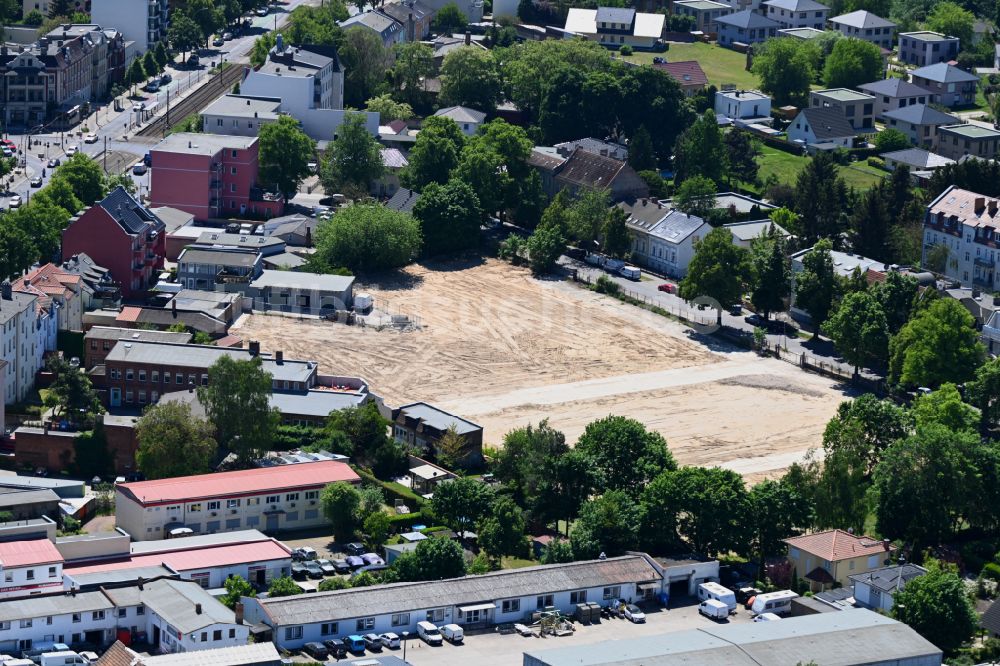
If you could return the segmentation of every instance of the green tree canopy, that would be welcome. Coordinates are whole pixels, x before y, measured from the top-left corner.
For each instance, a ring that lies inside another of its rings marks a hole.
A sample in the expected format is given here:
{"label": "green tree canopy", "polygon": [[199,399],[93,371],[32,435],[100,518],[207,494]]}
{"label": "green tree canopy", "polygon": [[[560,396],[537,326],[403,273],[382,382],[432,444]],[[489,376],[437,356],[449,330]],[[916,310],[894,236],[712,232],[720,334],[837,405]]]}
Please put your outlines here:
{"label": "green tree canopy", "polygon": [[413,107],[424,104],[425,94],[423,90],[423,81],[432,76],[434,71],[433,49],[428,45],[418,42],[409,42],[395,46],[395,60],[392,67],[392,76],[400,97]]}
{"label": "green tree canopy", "polygon": [[812,502],[792,485],[781,481],[767,480],[754,485],[750,490],[749,498],[753,516],[752,553],[762,559],[784,552],[787,547],[782,540],[801,534],[812,522]]}
{"label": "green tree canopy", "polygon": [[367,193],[372,182],[380,179],[385,172],[380,143],[367,131],[363,114],[347,114],[334,141],[330,143],[324,155],[320,175],[325,191],[329,193],[339,192],[354,197],[360,197]]}
{"label": "green tree canopy", "polygon": [[832,314],[822,325],[823,330],[833,342],[837,350],[855,369],[856,375],[866,363],[873,361],[881,362],[886,359],[889,335],[885,314],[879,301],[868,292],[855,292],[846,295]]}
{"label": "green tree canopy", "polygon": [[242,597],[256,597],[256,592],[251,584],[245,579],[238,575],[230,575],[225,579],[224,586],[226,593],[218,599],[228,608],[233,609]]}
{"label": "green tree canopy", "polygon": [[403,554],[393,562],[392,567],[402,581],[423,581],[440,580],[459,577],[466,574],[466,565],[462,548],[457,541],[443,538],[431,538],[420,541],[413,552]]}
{"label": "green tree canopy", "polygon": [[354,533],[358,526],[358,511],[361,501],[360,493],[353,485],[343,482],[336,482],[326,486],[320,496],[320,502],[324,515],[331,524],[335,535],[340,540],[348,540],[353,537]]}
{"label": "green tree canopy", "polygon": [[196,49],[202,41],[201,29],[184,11],[175,11],[171,14],[167,37],[169,42],[174,50],[183,54]]}
{"label": "green tree canopy", "polygon": [[458,30],[465,28],[468,23],[468,19],[454,2],[450,2],[442,7],[435,13],[434,20],[434,29],[443,34],[450,34]]}
{"label": "green tree canopy", "polygon": [[974,42],[974,24],[976,19],[975,14],[958,3],[947,1],[935,3],[927,18],[926,24],[927,29],[951,36],[958,37],[963,48],[966,48]]}
{"label": "green tree canopy", "polygon": [[53,409],[53,415],[57,417],[65,417],[74,423],[85,423],[94,415],[103,412],[100,401],[88,375],[78,368],[73,367],[62,357],[51,357],[46,366],[48,371],[54,375],[45,400],[45,406]]}
{"label": "green tree canopy", "polygon": [[575,559],[595,559],[602,553],[609,557],[618,556],[637,547],[641,516],[639,506],[629,494],[620,490],[609,490],[599,497],[589,500],[582,505],[579,517],[574,525],[570,535],[570,541]]}
{"label": "green tree canopy", "polygon": [[811,40],[802,40],[791,38],[780,38],[768,40],[755,51],[751,71],[760,78],[762,90],[773,97],[775,104],[779,106],[789,104],[805,106],[820,58],[819,46],[810,44]]}
{"label": "green tree canopy", "polygon": [[283,576],[272,579],[268,589],[268,598],[274,598],[302,594],[304,591],[290,576]]}
{"label": "green tree canopy", "polygon": [[874,142],[877,150],[879,154],[901,150],[910,147],[911,143],[908,136],[899,130],[890,127],[878,132],[875,137]]}
{"label": "green tree canopy", "polygon": [[1000,423],[1000,360],[994,358],[988,361],[977,369],[975,379],[967,385],[972,401],[980,411],[982,428],[984,430],[996,428]]}
{"label": "green tree canopy", "polygon": [[422,242],[419,225],[411,215],[390,210],[377,203],[356,203],[341,210],[328,221],[318,225],[316,235],[316,257],[330,267],[344,267],[357,272],[384,270],[406,265],[418,254]]}
{"label": "green tree canopy", "polygon": [[588,423],[575,448],[590,458],[603,483],[603,490],[621,490],[636,498],[644,485],[663,472],[675,469],[676,464],[664,438],[657,432],[647,430],[639,421],[621,416],[610,416]]}
{"label": "green tree canopy", "polygon": [[696,244],[694,256],[690,263],[687,274],[680,284],[679,294],[683,299],[691,301],[701,296],[706,296],[714,299],[724,308],[741,301],[744,291],[744,284],[750,273],[749,251],[734,244],[732,233],[728,229],[720,227],[712,230]]}
{"label": "green tree canopy", "polygon": [[432,501],[432,507],[435,515],[449,527],[459,534],[473,531],[477,523],[487,515],[494,500],[494,494],[491,488],[478,480],[466,477],[461,477],[436,486]]}
{"label": "green tree canopy", "polygon": [[344,86],[345,105],[349,108],[360,108],[368,100],[384,91],[387,86],[386,75],[392,65],[392,52],[386,47],[378,34],[366,27],[356,25],[343,30],[342,35],[339,39],[339,55],[346,71]]}
{"label": "green tree canopy", "polygon": [[465,144],[465,137],[456,123],[447,117],[433,116],[426,119],[409,155],[409,165],[402,174],[402,182],[406,187],[420,191],[428,184],[434,182],[445,184],[454,168],[458,165],[459,157]]}
{"label": "green tree canopy", "polygon": [[728,153],[714,111],[707,110],[693,124],[678,137],[674,155],[675,183],[679,184],[692,177],[699,176],[709,179],[715,183],[723,182],[728,177]]}
{"label": "green tree canopy", "polygon": [[251,360],[240,360],[227,355],[219,358],[208,368],[208,384],[197,388],[198,398],[214,428],[219,445],[235,454],[240,465],[247,466],[260,457],[269,449],[280,420],[280,412],[269,404],[273,379],[271,374],[265,370],[259,355]]}
{"label": "green tree canopy", "polygon": [[785,307],[785,299],[790,296],[791,286],[791,278],[790,263],[786,255],[786,241],[775,232],[754,239],[751,243],[752,281],[751,301],[757,310],[764,313],[765,320],[769,318],[771,312],[782,311]]}
{"label": "green tree canopy", "polygon": [[213,436],[213,428],[209,422],[192,414],[190,404],[177,402],[162,402],[148,408],[136,424],[138,447],[136,458],[137,467],[150,479],[166,478],[208,473],[217,451],[217,444]]}
{"label": "green tree canopy", "polygon": [[919,396],[914,400],[911,410],[918,431],[931,425],[936,424],[944,426],[955,432],[976,432],[980,416],[972,406],[964,402],[960,393],[955,385],[950,383],[945,383],[929,394]]}
{"label": "green tree canopy", "polygon": [[883,73],[883,63],[880,48],[874,43],[860,39],[847,37],[836,41],[831,52],[826,58],[823,75],[825,85],[829,88],[853,88],[864,83],[879,79]]}
{"label": "green tree canopy", "polygon": [[104,173],[100,165],[91,158],[80,151],[65,160],[62,165],[57,168],[55,178],[62,178],[69,184],[75,196],[84,206],[88,206],[102,199],[106,194]]}
{"label": "green tree canopy", "polygon": [[387,92],[366,101],[365,103],[366,109],[370,112],[375,112],[380,114],[380,122],[385,123],[396,120],[407,120],[413,117],[413,110],[410,104],[403,102],[397,102]]}
{"label": "green tree canopy", "polygon": [[290,115],[281,115],[276,122],[264,124],[259,131],[259,177],[262,183],[273,187],[287,199],[294,196],[300,182],[310,174],[309,164],[315,156],[315,142],[301,129],[297,120]]}
{"label": "green tree canopy", "polygon": [[820,240],[802,259],[803,270],[796,275],[796,300],[799,307],[803,309],[810,315],[814,328],[814,339],[817,337],[833,306],[833,299],[836,294],[837,286],[831,253],[832,245],[828,239]]}
{"label": "green tree canopy", "polygon": [[527,548],[527,541],[525,536],[526,522],[522,511],[510,497],[499,497],[493,503],[487,516],[480,521],[477,527],[477,531],[480,546],[491,556],[497,558],[505,555],[522,556],[526,554]]}
{"label": "green tree canopy", "polygon": [[815,244],[819,239],[833,239],[838,237],[846,225],[848,204],[848,192],[843,180],[838,174],[838,167],[832,154],[822,150],[808,162],[803,170],[799,172],[795,185],[794,199],[796,212],[801,216],[800,225],[800,233],[807,245]]}
{"label": "green tree canopy", "polygon": [[978,619],[964,582],[951,567],[932,561],[927,563],[928,573],[908,582],[904,588],[893,595],[892,617],[908,625],[933,644],[949,655],[953,653],[972,638],[978,626]]}
{"label": "green tree canopy", "polygon": [[501,95],[501,81],[497,63],[492,52],[471,46],[458,48],[446,55],[441,67],[441,90],[440,97],[442,104],[465,106],[489,113],[494,111]]}
{"label": "green tree canopy", "polygon": [[429,256],[444,255],[476,247],[479,241],[480,225],[483,215],[478,198],[473,190],[465,181],[455,179],[442,186],[432,182],[426,187],[413,209],[413,216],[419,223],[422,236],[424,253]]}
{"label": "green tree canopy", "polygon": [[890,347],[890,381],[905,386],[915,386],[936,387],[945,382],[960,383],[973,379],[977,368],[982,364],[985,353],[983,345],[979,341],[973,318],[964,305],[954,299],[942,298],[933,301],[930,306],[915,315],[892,340]]}
{"label": "green tree canopy", "polygon": [[715,181],[704,176],[695,175],[683,181],[676,190],[674,198],[674,205],[684,213],[705,219],[709,218],[715,207],[718,189]]}

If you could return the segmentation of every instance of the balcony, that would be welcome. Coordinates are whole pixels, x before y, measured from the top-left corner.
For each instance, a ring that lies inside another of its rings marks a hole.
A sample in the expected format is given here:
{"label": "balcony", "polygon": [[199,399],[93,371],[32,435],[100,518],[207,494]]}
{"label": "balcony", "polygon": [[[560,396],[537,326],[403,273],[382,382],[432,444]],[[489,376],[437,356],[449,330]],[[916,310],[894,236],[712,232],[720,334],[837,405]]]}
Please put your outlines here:
{"label": "balcony", "polygon": [[244,274],[228,269],[223,269],[216,274],[215,281],[216,284],[247,284],[252,280],[252,276],[248,274]]}
{"label": "balcony", "polygon": [[988,257],[981,257],[977,256],[974,260],[974,264],[978,266],[987,268],[992,269],[996,264],[995,260]]}

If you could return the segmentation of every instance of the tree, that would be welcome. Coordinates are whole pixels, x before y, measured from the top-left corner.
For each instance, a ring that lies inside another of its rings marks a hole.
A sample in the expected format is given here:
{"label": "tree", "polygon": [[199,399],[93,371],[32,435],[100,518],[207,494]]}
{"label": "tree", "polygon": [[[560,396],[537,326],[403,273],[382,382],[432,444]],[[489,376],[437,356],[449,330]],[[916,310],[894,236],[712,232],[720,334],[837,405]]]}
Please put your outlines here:
{"label": "tree", "polygon": [[892,340],[890,347],[890,381],[905,386],[915,386],[936,387],[945,382],[960,383],[973,379],[976,370],[981,364],[985,355],[984,346],[979,342],[973,317],[963,305],[954,299],[942,298],[933,301],[930,306],[915,315]]}
{"label": "tree", "polygon": [[468,20],[455,3],[451,2],[443,6],[436,13],[434,19],[434,29],[440,33],[447,35],[464,28],[468,24]]}
{"label": "tree", "polygon": [[856,399],[839,404],[836,415],[828,422],[823,434],[823,448],[827,459],[839,454],[852,459],[866,481],[870,480],[876,466],[887,448],[908,436],[913,431],[913,419],[905,410],[889,400],[880,400],[871,394],[864,394]]}
{"label": "tree", "polygon": [[392,525],[389,515],[382,511],[377,511],[370,514],[362,523],[362,528],[368,539],[368,543],[374,547],[379,548],[383,545],[389,536]]}
{"label": "tree", "polygon": [[385,501],[384,495],[380,487],[370,484],[362,487],[359,491],[359,504],[356,512],[359,522],[363,522],[373,514],[382,512]]}
{"label": "tree", "polygon": [[153,51],[147,50],[143,57],[142,64],[143,70],[147,77],[154,77],[159,71],[159,67],[156,61]]}
{"label": "tree", "polygon": [[149,479],[165,478],[208,473],[217,450],[217,444],[212,435],[212,425],[205,420],[194,416],[188,403],[162,402],[148,408],[136,424],[138,447],[136,458],[137,465]]}
{"label": "tree", "polygon": [[565,239],[557,227],[539,225],[528,239],[526,245],[529,255],[530,266],[533,273],[539,275],[546,273],[553,267],[565,248]]}
{"label": "tree", "polygon": [[64,179],[70,186],[75,196],[85,207],[102,199],[107,193],[105,189],[104,173],[99,164],[87,155],[77,152],[66,160],[57,170],[55,177]]}
{"label": "tree", "polygon": [[580,515],[571,532],[570,541],[575,559],[595,559],[602,553],[610,557],[621,555],[637,547],[640,524],[640,510],[634,499],[628,493],[618,490],[609,490],[599,497],[587,501],[581,508]]}
{"label": "tree", "polygon": [[470,46],[456,49],[445,56],[440,72],[441,84],[440,96],[442,104],[466,106],[489,113],[494,112],[501,93],[501,81],[497,65],[492,52]]}
{"label": "tree", "polygon": [[471,188],[470,193],[474,193],[484,214],[492,214],[502,210],[513,189],[513,181],[505,169],[501,156],[481,143],[469,143],[463,151],[460,162],[452,175],[452,180],[456,179],[465,183]]}
{"label": "tree", "polygon": [[457,469],[462,458],[467,445],[465,437],[459,433],[455,424],[453,422],[444,433],[434,444],[434,454],[437,464],[448,470],[452,470]]}
{"label": "tree", "polygon": [[229,575],[224,582],[224,586],[226,593],[218,599],[227,607],[231,609],[235,608],[236,603],[240,602],[243,597],[256,597],[256,592],[251,584],[244,578],[238,575]]}
{"label": "tree", "polygon": [[900,131],[892,128],[887,128],[876,134],[874,141],[878,153],[882,154],[888,152],[901,150],[910,147],[911,143],[907,135]]}
{"label": "tree", "polygon": [[749,254],[747,250],[734,244],[732,234],[728,229],[720,227],[712,230],[695,245],[695,254],[690,263],[687,274],[680,284],[679,295],[688,302],[702,296],[715,299],[723,308],[738,302],[742,299],[744,283],[750,274]]}
{"label": "tree", "polygon": [[219,445],[235,454],[240,466],[248,466],[269,449],[281,418],[280,412],[269,404],[272,389],[273,377],[264,368],[259,355],[250,360],[239,360],[227,355],[219,358],[208,368],[208,384],[197,388],[198,398],[215,430]]}
{"label": "tree", "polygon": [[259,177],[262,183],[273,187],[288,200],[294,196],[300,182],[310,174],[309,164],[315,153],[315,143],[300,127],[296,119],[288,115],[281,115],[276,122],[264,124],[259,130]]}
{"label": "tree", "polygon": [[403,554],[393,562],[392,569],[398,574],[400,581],[425,581],[440,580],[460,577],[466,574],[466,566],[463,550],[457,541],[443,538],[430,538],[420,541],[413,552]]}
{"label": "tree", "polygon": [[656,170],[657,166],[656,159],[653,149],[651,137],[645,126],[640,126],[629,140],[628,147],[628,163],[635,171]]}
{"label": "tree", "polygon": [[918,396],[914,401],[911,411],[918,431],[931,425],[942,425],[955,432],[976,432],[979,420],[979,415],[974,408],[964,402],[955,384],[946,383],[930,394]]}
{"label": "tree", "polygon": [[823,238],[830,239],[837,238],[845,226],[848,197],[846,186],[838,174],[838,168],[833,156],[828,152],[820,152],[809,161],[806,166],[798,175],[795,187],[795,208],[801,217],[801,233],[806,244],[810,245]]}
{"label": "tree", "polygon": [[824,68],[824,83],[829,88],[843,87],[852,88],[867,82],[879,79],[882,75],[884,67],[879,47],[873,43],[855,38],[843,38],[836,41],[831,52],[827,57]]}
{"label": "tree", "polygon": [[494,499],[492,490],[480,481],[465,476],[437,485],[432,500],[432,508],[435,515],[464,539],[464,533],[473,531],[476,524],[486,516]]}
{"label": "tree", "polygon": [[173,49],[183,55],[197,48],[201,42],[202,36],[198,24],[182,11],[174,11],[171,15],[167,38]]}
{"label": "tree", "polygon": [[555,564],[572,562],[574,559],[574,554],[570,541],[562,539],[553,539],[543,550],[540,560],[541,564]]}
{"label": "tree", "polygon": [[750,490],[749,497],[752,519],[752,552],[763,561],[767,557],[783,552],[786,547],[783,540],[800,534],[812,524],[812,503],[794,487],[780,481],[766,480],[754,485]]}
{"label": "tree", "polygon": [[708,110],[678,137],[674,155],[675,184],[679,184],[692,177],[699,176],[717,183],[721,182],[727,178],[728,171],[727,150],[714,111]]}
{"label": "tree", "polygon": [[290,576],[282,576],[272,579],[268,589],[268,598],[274,598],[288,596],[293,596],[305,592]]}
{"label": "tree", "polygon": [[386,85],[385,80],[391,65],[391,52],[387,49],[382,40],[373,30],[360,26],[352,26],[342,32],[339,54],[346,71],[344,88],[345,92],[344,104],[348,107],[359,108],[369,99],[380,93]]}
{"label": "tree", "polygon": [[428,184],[434,182],[444,184],[448,182],[451,173],[458,164],[459,158],[465,143],[465,137],[456,123],[452,119],[436,116],[426,119],[409,155],[409,165],[403,172],[401,180],[406,187],[420,191]]}
{"label": "tree", "polygon": [[422,105],[426,96],[423,90],[423,82],[434,73],[433,49],[429,46],[418,41],[395,45],[395,61],[392,68],[392,73],[395,85],[401,97],[412,106]]}
{"label": "tree", "polygon": [[320,496],[320,504],[326,518],[330,521],[334,534],[338,540],[350,540],[358,526],[357,514],[361,499],[359,491],[351,484],[344,482],[337,482],[326,485]]}
{"label": "tree", "polygon": [[608,215],[602,229],[603,245],[604,252],[609,256],[615,258],[623,258],[629,253],[632,243],[631,237],[627,228],[628,213],[623,208],[613,207]]}
{"label": "tree", "polygon": [[759,169],[758,158],[760,154],[759,142],[755,140],[748,131],[733,129],[724,135],[724,141],[726,152],[726,158],[729,170],[729,180],[734,180],[744,183],[752,184],[757,181]]}
{"label": "tree", "polygon": [[377,203],[356,203],[338,212],[328,221],[318,225],[316,235],[316,257],[330,267],[345,267],[356,272],[375,271],[399,267],[408,264],[419,252],[422,243],[419,225],[411,215],[390,210]]}
{"label": "tree", "polygon": [[704,219],[708,218],[715,208],[717,189],[716,183],[712,180],[700,175],[695,175],[683,181],[677,189],[674,199],[674,205],[684,213]]}
{"label": "tree", "polygon": [[153,52],[156,63],[159,71],[162,71],[170,60],[165,44],[162,40],[157,42]]}
{"label": "tree", "polygon": [[390,422],[382,416],[374,402],[369,402],[359,406],[354,406],[333,411],[329,414],[324,429],[328,437],[336,433],[342,433],[347,437],[351,448],[347,453],[366,461],[370,460],[373,452],[383,445],[388,437],[387,432]]}
{"label": "tree", "polygon": [[369,99],[364,103],[369,112],[379,113],[381,122],[386,123],[396,120],[406,120],[413,117],[413,110],[410,104],[403,102],[398,102],[392,99],[391,95],[387,93]]}
{"label": "tree", "polygon": [[879,301],[885,314],[889,333],[893,335],[897,334],[909,320],[918,292],[918,284],[915,278],[897,271],[889,271],[884,282],[873,285],[871,292]]}
{"label": "tree", "polygon": [[[591,247],[594,241],[598,239],[608,217],[610,203],[610,194],[608,190],[586,190],[580,192],[576,198],[565,211],[565,224],[568,234],[576,240],[580,247]],[[552,210],[557,211],[559,207],[555,206]],[[566,201],[560,197],[560,202]]]}
{"label": "tree", "polygon": [[751,256],[753,271],[753,287],[750,300],[758,312],[763,311],[765,320],[769,319],[770,312],[783,311],[785,300],[790,294],[791,275],[789,262],[785,252],[786,244],[783,238],[776,234],[755,238],[751,244]]}
{"label": "tree", "polygon": [[950,36],[958,37],[962,45],[966,48],[974,42],[974,25],[976,18],[974,13],[953,1],[936,2],[927,17],[926,25],[927,29]]}
{"label": "tree", "polygon": [[927,565],[928,573],[909,581],[904,588],[893,595],[892,616],[915,630],[919,634],[949,655],[953,653],[972,638],[978,626],[978,619],[964,582],[951,567],[931,560]]}
{"label": "tree", "polygon": [[854,292],[845,296],[834,313],[823,323],[823,330],[834,344],[838,352],[854,367],[856,376],[861,367],[872,360],[881,361],[886,358],[889,337],[887,324],[884,312],[878,300],[866,292]]}
{"label": "tree", "polygon": [[490,556],[498,558],[505,555],[518,556],[525,554],[527,543],[525,537],[526,522],[523,513],[513,500],[507,497],[501,497],[494,501],[487,517],[480,521],[477,530],[480,545]]}
{"label": "tree", "polygon": [[365,127],[365,119],[363,114],[346,114],[336,137],[326,150],[321,169],[320,178],[326,192],[340,192],[356,198],[362,196],[368,192],[372,182],[382,177],[385,171],[380,145]]}
{"label": "tree", "polygon": [[648,431],[639,421],[619,416],[610,416],[588,423],[575,448],[591,459],[593,465],[602,478],[604,491],[621,490],[633,497],[638,496],[643,486],[664,471],[675,469],[676,464],[663,437],[659,433]]}
{"label": "tree", "polygon": [[61,17],[64,16],[68,17],[74,12],[74,3],[70,0],[51,0],[48,4],[48,14],[49,18]]}
{"label": "tree", "polygon": [[892,222],[892,218],[887,207],[881,186],[877,186],[870,189],[863,194],[849,221],[853,248],[859,254],[884,261],[888,259],[891,251],[889,245],[889,232]]}
{"label": "tree", "polygon": [[966,386],[972,401],[980,411],[981,419],[981,427],[983,431],[996,428],[1000,423],[1000,360],[995,358],[988,361],[976,370],[975,379]]}
{"label": "tree", "polygon": [[319,583],[318,591],[323,592],[347,589],[352,587],[351,582],[347,579],[338,576],[334,576],[329,578],[326,578]]}
{"label": "tree", "polygon": [[807,41],[790,38],[769,39],[755,51],[751,71],[761,79],[761,90],[773,97],[775,104],[779,106],[790,104],[801,106],[806,104],[810,85],[815,77],[815,72],[820,56],[818,48]]}
{"label": "tree", "polygon": [[836,280],[831,253],[832,243],[825,239],[820,241],[802,258],[803,270],[796,275],[796,303],[809,314],[814,328],[813,339],[816,339],[833,306],[833,300],[836,293]]}
{"label": "tree", "polygon": [[209,40],[213,33],[225,26],[225,17],[223,12],[215,4],[213,0],[188,0],[186,8],[186,13],[198,26],[202,39],[207,46]]}
{"label": "tree", "polygon": [[35,261],[48,261],[58,252],[62,232],[68,224],[71,216],[69,212],[53,203],[43,196],[40,200],[36,199],[29,204],[7,213],[4,217],[4,223],[16,227],[25,233],[31,251],[31,264]]}
{"label": "tree", "polygon": [[63,358],[53,356],[47,363],[47,369],[54,377],[44,401],[45,406],[53,410],[53,417],[66,417],[71,423],[82,423],[88,421],[89,417],[102,411],[100,401],[88,375],[78,368],[74,368]]}

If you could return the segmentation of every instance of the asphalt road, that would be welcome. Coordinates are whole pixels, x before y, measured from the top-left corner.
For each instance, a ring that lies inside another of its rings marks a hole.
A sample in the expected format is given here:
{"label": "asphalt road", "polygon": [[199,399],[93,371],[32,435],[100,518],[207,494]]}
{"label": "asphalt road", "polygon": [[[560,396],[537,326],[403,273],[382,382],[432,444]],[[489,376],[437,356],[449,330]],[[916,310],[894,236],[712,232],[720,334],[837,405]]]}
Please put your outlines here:
{"label": "asphalt road", "polygon": [[[138,160],[158,141],[150,139],[136,139],[133,132],[155,115],[164,112],[167,106],[209,80],[208,71],[220,62],[247,63],[254,42],[261,34],[273,30],[283,23],[294,8],[300,5],[318,5],[320,0],[288,0],[273,7],[266,17],[253,16],[250,27],[221,47],[210,47],[199,50],[201,65],[197,68],[186,68],[179,57],[165,69],[173,79],[155,94],[139,90],[134,97],[123,96],[116,100],[118,104],[94,105],[92,115],[78,126],[79,132],[47,132],[29,136],[13,133],[5,135],[19,146],[17,156],[23,164],[0,185],[0,209],[8,210],[12,195],[17,195],[25,203],[37,189],[30,186],[31,180],[41,175],[44,187],[55,170],[47,165],[50,159],[65,160],[73,147],[95,158],[107,148],[109,155],[108,168],[112,168],[112,156],[131,154]],[[141,193],[148,192],[148,174],[133,177]],[[95,143],[85,143],[83,126],[98,137]]]}

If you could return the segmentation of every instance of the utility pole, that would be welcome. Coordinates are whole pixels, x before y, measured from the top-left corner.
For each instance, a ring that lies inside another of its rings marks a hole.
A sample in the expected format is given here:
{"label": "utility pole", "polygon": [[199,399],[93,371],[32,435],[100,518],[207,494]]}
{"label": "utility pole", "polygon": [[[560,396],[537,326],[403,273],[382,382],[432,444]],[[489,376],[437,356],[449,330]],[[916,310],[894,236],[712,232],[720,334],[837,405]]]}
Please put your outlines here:
{"label": "utility pole", "polygon": [[104,138],[104,147],[103,164],[103,168],[106,174],[107,172],[107,158],[108,142],[108,138],[106,135]]}

